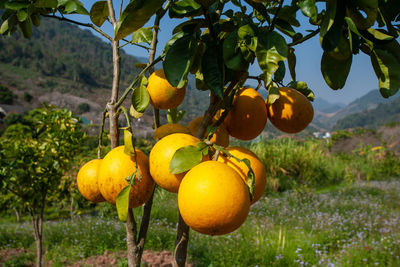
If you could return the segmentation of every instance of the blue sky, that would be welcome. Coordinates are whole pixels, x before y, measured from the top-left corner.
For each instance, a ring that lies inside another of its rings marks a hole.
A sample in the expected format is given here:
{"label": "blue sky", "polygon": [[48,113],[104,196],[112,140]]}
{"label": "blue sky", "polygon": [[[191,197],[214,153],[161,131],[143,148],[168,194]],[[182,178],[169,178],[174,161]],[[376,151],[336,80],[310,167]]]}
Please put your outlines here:
{"label": "blue sky", "polygon": [[[374,89],[378,89],[378,81],[372,68],[370,58],[361,52],[360,54],[353,56],[353,61],[348,79],[344,88],[336,91],[329,88],[326,84],[320,70],[320,63],[323,50],[320,45],[318,35],[311,39],[294,47],[297,58],[296,73],[297,79],[307,82],[308,86],[313,90],[317,98],[322,98],[332,103],[339,102],[347,104]],[[167,13],[162,20],[160,27],[159,41],[156,52],[160,53],[171,36],[173,28],[184,20],[170,20]],[[315,26],[309,24],[307,18],[298,11],[297,18],[303,26],[295,29],[303,34],[307,34],[304,30],[314,30]],[[123,50],[132,55],[142,57],[148,57],[147,51],[141,48],[130,45],[126,45]],[[261,73],[257,63],[251,66],[249,71],[251,75],[257,75]],[[106,22],[101,28],[106,32],[112,36],[112,28],[110,24]],[[80,16],[74,15],[73,18],[83,22],[90,22],[89,16]],[[95,1],[82,1],[88,11]],[[119,12],[120,0],[116,0],[113,5],[117,7],[117,15]],[[284,82],[289,82],[290,78],[287,70]],[[153,22],[152,18],[145,26],[151,26]],[[318,5],[319,11],[325,6]],[[99,33],[93,32],[95,35],[100,37]],[[125,0],[124,6],[130,1]],[[254,84],[253,80],[247,84]]]}

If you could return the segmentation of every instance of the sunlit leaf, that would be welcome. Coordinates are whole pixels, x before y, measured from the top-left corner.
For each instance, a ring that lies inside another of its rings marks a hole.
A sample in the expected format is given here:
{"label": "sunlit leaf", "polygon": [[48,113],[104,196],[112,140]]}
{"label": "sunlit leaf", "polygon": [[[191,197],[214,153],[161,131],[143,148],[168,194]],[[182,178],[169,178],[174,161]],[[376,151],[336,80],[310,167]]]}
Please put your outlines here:
{"label": "sunlit leaf", "polygon": [[379,82],[379,88],[382,96],[386,98],[396,94],[400,87],[400,47],[399,43],[395,39],[389,43],[381,45],[376,45],[373,49],[372,53],[370,54],[372,65],[374,69],[375,73],[378,78]]}
{"label": "sunlit leaf", "polygon": [[275,32],[270,32],[265,29],[259,33],[258,38],[258,43],[256,53],[258,63],[260,67],[265,75],[265,82],[268,86],[272,80],[272,76],[276,71],[279,67],[278,62],[285,60],[288,54],[288,47],[285,40],[282,36]]}
{"label": "sunlit leaf", "polygon": [[163,0],[134,0],[136,1],[131,1],[123,11],[121,15],[115,28],[114,39],[119,40],[134,32],[142,27],[155,13],[159,8],[161,8],[164,2]]}
{"label": "sunlit leaf", "polygon": [[150,102],[150,97],[146,87],[147,85],[147,78],[143,75],[140,79],[137,86],[133,89],[131,100],[133,108],[139,113],[143,113],[146,109]]}
{"label": "sunlit leaf", "polygon": [[193,146],[186,146],[177,150],[173,156],[170,163],[169,169],[172,174],[178,174],[189,170],[198,164],[202,161],[203,154],[202,153],[197,147]]}
{"label": "sunlit leaf", "polygon": [[129,198],[131,189],[131,185],[128,185],[120,191],[116,199],[116,206],[119,220],[122,221],[126,221],[129,207]]}

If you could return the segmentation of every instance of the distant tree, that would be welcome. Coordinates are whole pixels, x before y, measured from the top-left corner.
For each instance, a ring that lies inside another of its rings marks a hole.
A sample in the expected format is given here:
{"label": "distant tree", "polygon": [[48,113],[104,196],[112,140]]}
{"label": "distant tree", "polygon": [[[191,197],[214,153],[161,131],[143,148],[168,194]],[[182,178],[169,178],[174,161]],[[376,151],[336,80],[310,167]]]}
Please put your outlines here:
{"label": "distant tree", "polygon": [[78,113],[81,114],[85,113],[90,111],[90,105],[87,103],[82,103],[78,105],[77,110],[78,108]]}
{"label": "distant tree", "polygon": [[12,92],[8,87],[1,85],[0,86],[0,104],[9,104],[9,105],[13,104],[14,97],[15,97]]}
{"label": "distant tree", "polygon": [[27,102],[31,102],[31,101],[33,97],[30,93],[26,92],[24,92],[23,99]]}
{"label": "distant tree", "polygon": [[[48,205],[51,198],[58,193],[62,179],[65,173],[69,169],[78,150],[83,137],[78,120],[73,117],[71,111],[64,109],[60,110],[53,107],[46,107],[33,110],[23,117],[25,124],[17,123],[8,127],[0,140],[0,189],[4,195],[12,194],[14,198],[19,200],[14,203],[22,202],[24,206],[30,213],[36,244],[37,266],[41,266],[42,262],[42,243],[44,211],[45,206]],[[11,205],[10,208],[16,208]]]}

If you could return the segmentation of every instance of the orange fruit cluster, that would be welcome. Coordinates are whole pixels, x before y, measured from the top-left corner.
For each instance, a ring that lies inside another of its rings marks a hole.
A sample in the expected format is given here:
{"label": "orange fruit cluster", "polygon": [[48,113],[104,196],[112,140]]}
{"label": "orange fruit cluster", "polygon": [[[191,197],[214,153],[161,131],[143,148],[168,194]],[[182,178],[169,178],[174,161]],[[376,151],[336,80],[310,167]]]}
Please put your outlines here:
{"label": "orange fruit cluster", "polygon": [[83,196],[88,200],[96,203],[106,201],[112,204],[116,204],[116,199],[120,191],[130,184],[125,179],[137,171],[141,175],[137,175],[133,184],[132,183],[129,199],[129,207],[134,208],[139,206],[146,202],[152,195],[155,185],[149,171],[149,161],[147,156],[140,150],[136,148],[136,162],[135,157],[127,155],[124,151],[124,146],[120,146],[111,150],[102,160],[98,159],[90,161],[82,166],[77,175],[77,181],[78,189]]}
{"label": "orange fruit cluster", "polygon": [[155,182],[162,188],[170,192],[178,193],[178,204],[181,215],[187,225],[198,232],[211,235],[221,235],[234,231],[246,220],[251,205],[261,198],[266,186],[266,172],[262,163],[254,153],[247,149],[239,147],[228,147],[227,151],[233,156],[240,159],[247,158],[255,175],[255,184],[254,199],[250,200],[249,190],[246,184],[248,168],[245,164],[227,156],[221,154],[217,161],[211,161],[207,156],[202,158],[202,162],[186,172],[178,174],[172,174],[169,168],[172,157],[177,150],[187,145],[196,146],[200,140],[189,134],[181,133],[174,133],[164,137],[156,143],[150,153],[150,172]]}

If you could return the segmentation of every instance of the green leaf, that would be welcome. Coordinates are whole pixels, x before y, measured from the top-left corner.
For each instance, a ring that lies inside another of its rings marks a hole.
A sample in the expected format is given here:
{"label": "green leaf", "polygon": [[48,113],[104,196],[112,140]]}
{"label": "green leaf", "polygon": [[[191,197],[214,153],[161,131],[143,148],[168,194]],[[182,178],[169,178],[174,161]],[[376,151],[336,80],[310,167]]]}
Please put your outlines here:
{"label": "green leaf", "polygon": [[206,27],[206,21],[203,19],[193,19],[186,21],[178,25],[174,28],[172,33],[175,34],[179,32],[184,30],[187,27],[199,28],[203,28]]}
{"label": "green leaf", "polygon": [[133,33],[132,40],[132,42],[137,43],[144,43],[151,44],[153,36],[153,34],[152,27],[147,27],[145,28],[141,28]]}
{"label": "green leaf", "polygon": [[165,53],[169,52],[168,51],[171,47],[176,41],[177,40],[184,36],[185,34],[184,32],[180,32],[176,34],[171,37],[171,38],[166,44],[164,48]]}
{"label": "green leaf", "polygon": [[33,25],[37,27],[41,26],[40,25],[40,23],[41,19],[39,14],[37,13],[32,13],[30,17]]}
{"label": "green leaf", "polygon": [[119,40],[134,32],[143,26],[153,15],[157,10],[161,8],[164,2],[163,0],[134,0],[136,1],[131,1],[123,11],[115,29],[115,40]]}
{"label": "green leaf", "polygon": [[5,20],[4,20],[0,28],[0,34],[2,34],[2,35],[6,33],[9,29],[9,19]]}
{"label": "green leaf", "polygon": [[197,32],[193,34],[186,34],[184,35],[173,43],[166,54],[165,59],[163,62],[163,66],[166,78],[171,85],[175,87],[181,88],[186,85],[188,72],[195,54],[197,46],[198,37]]}
{"label": "green leaf", "polygon": [[167,113],[167,117],[168,123],[174,124],[172,123],[177,123],[182,119],[186,112],[183,110],[179,110],[176,108],[172,108],[174,109],[168,109]]}
{"label": "green leaf", "polygon": [[223,45],[223,57],[225,65],[229,68],[233,70],[239,71],[243,71],[248,69],[249,63],[244,59],[240,49],[239,48],[239,40],[238,31],[235,30],[227,35],[224,40]]}
{"label": "green leaf", "polygon": [[17,14],[18,21],[21,22],[25,21],[28,17],[28,13],[24,10],[22,9],[18,11]]}
{"label": "green leaf", "polygon": [[264,28],[258,35],[258,43],[256,53],[257,60],[259,65],[261,69],[265,75],[265,82],[267,86],[269,85],[272,80],[272,76],[276,71],[279,67],[278,62],[285,60],[288,54],[288,47],[284,38],[279,34],[275,32],[270,32]]}
{"label": "green leaf", "polygon": [[177,1],[172,3],[170,6],[169,10],[169,14],[170,18],[176,18],[191,17],[201,15],[203,11],[201,5],[194,0],[180,0],[182,1]]}
{"label": "green leaf", "polygon": [[129,207],[129,198],[131,189],[131,185],[128,185],[120,191],[116,199],[116,206],[119,220],[124,222],[127,220],[127,216]]}
{"label": "green leaf", "polygon": [[296,79],[296,74],[295,70],[296,64],[296,57],[294,51],[295,51],[294,48],[290,48],[288,52],[288,65],[291,77],[294,82]]}
{"label": "green leaf", "polygon": [[19,23],[18,25],[22,33],[25,38],[30,38],[32,35],[32,28],[31,24],[30,19],[28,19],[24,21]]}
{"label": "green leaf", "polygon": [[94,3],[90,11],[90,18],[91,20],[96,26],[101,27],[103,24],[107,19],[109,15],[109,10],[107,1],[99,1],[95,3]]}
{"label": "green leaf", "polygon": [[332,54],[328,52],[324,52],[321,61],[321,71],[324,78],[329,87],[335,90],[343,88],[346,82],[350,69],[352,62],[352,55],[346,59],[338,59],[332,56]]}
{"label": "green leaf", "polygon": [[314,93],[313,92],[308,86],[305,82],[301,81],[297,81],[292,83],[288,86],[291,88],[293,88],[295,89],[301,93],[305,96],[306,96],[309,101],[314,101],[315,97]]}
{"label": "green leaf", "polygon": [[132,133],[131,128],[129,127],[126,127],[122,128],[124,131],[124,153],[131,156],[135,156],[136,154],[135,146],[136,140]]}
{"label": "green leaf", "polygon": [[273,86],[269,86],[268,91],[267,103],[270,105],[274,103],[278,98],[279,100],[280,94],[279,89],[277,87]]}
{"label": "green leaf", "polygon": [[132,104],[130,107],[129,114],[130,116],[136,118],[136,119],[140,118],[143,114],[144,113],[141,113],[135,110]]}
{"label": "green leaf", "polygon": [[6,2],[5,5],[6,8],[9,9],[17,11],[23,9],[27,8],[30,4],[31,3],[26,3],[14,1],[12,2]]}
{"label": "green leaf", "polygon": [[277,18],[275,22],[275,27],[281,32],[291,37],[292,38],[294,38],[297,34],[293,28],[289,23],[284,20]]}
{"label": "green leaf", "polygon": [[37,8],[57,8],[58,6],[58,1],[56,0],[37,0],[34,5]]}
{"label": "green leaf", "polygon": [[381,30],[376,30],[372,28],[368,28],[367,30],[368,34],[369,32],[373,37],[374,38],[378,40],[389,41],[394,39],[395,37],[392,36],[385,33]]}
{"label": "green leaf", "polygon": [[400,46],[396,39],[386,44],[380,45],[376,45],[373,49],[370,55],[373,68],[377,77],[379,81],[379,86],[381,95],[386,98],[396,94],[400,87]]}
{"label": "green leaf", "polygon": [[174,154],[171,160],[170,164],[169,169],[172,174],[177,174],[182,173],[189,170],[198,164],[202,161],[203,154],[202,153],[197,147],[193,146],[186,146],[177,150]]}
{"label": "green leaf", "polygon": [[202,62],[202,70],[204,82],[210,91],[223,100],[224,71],[224,65],[222,55],[219,51],[220,51],[219,47],[213,42],[209,42],[205,51],[203,55]]}
{"label": "green leaf", "polygon": [[286,70],[285,65],[283,61],[279,61],[278,64],[279,67],[278,68],[274,75],[274,79],[279,82],[281,82],[283,79],[285,75]]}
{"label": "green leaf", "polygon": [[207,156],[209,151],[209,147],[205,142],[201,141],[196,144],[196,148],[201,152],[203,156]]}
{"label": "green leaf", "polygon": [[149,104],[150,102],[150,98],[149,94],[147,90],[147,78],[143,75],[140,79],[138,86],[133,89],[131,100],[133,108],[139,113],[143,113]]}
{"label": "green leaf", "polygon": [[59,1],[58,7],[63,6],[64,8],[63,13],[68,14],[72,14],[77,13],[75,14],[89,15],[89,13],[84,7],[82,3],[78,0],[69,0],[67,1],[61,1],[61,5]]}
{"label": "green leaf", "polygon": [[361,35],[357,28],[355,24],[350,17],[345,17],[345,20],[347,24],[351,31],[355,33],[359,36],[361,36]]}
{"label": "green leaf", "polygon": [[342,33],[344,22],[346,9],[345,6],[346,6],[344,0],[338,0],[337,2],[335,15],[333,23],[329,29],[327,30],[326,34],[322,34],[322,27],[321,30],[322,44],[322,48],[326,51],[330,51],[334,49],[334,48],[338,46]]}
{"label": "green leaf", "polygon": [[323,19],[320,30],[320,36],[325,36],[330,28],[331,28],[335,20],[336,11],[337,9],[336,0],[327,0],[326,3],[326,10],[325,15],[323,18]]}
{"label": "green leaf", "polygon": [[297,4],[300,9],[304,15],[308,17],[314,21],[316,21],[317,17],[317,8],[315,2],[315,0],[302,0],[297,3]]}
{"label": "green leaf", "polygon": [[249,170],[247,174],[246,183],[249,189],[250,195],[250,199],[253,200],[255,185],[255,175],[253,169],[252,171],[250,160],[246,158],[245,158],[241,160],[243,161],[241,162],[245,163]]}
{"label": "green leaf", "polygon": [[[296,18],[296,13],[298,9],[298,7],[294,6],[284,6],[279,10],[278,17],[279,18],[286,21],[290,24],[296,27],[299,27],[300,25],[299,21]],[[275,14],[276,11],[274,9],[273,13]]]}

